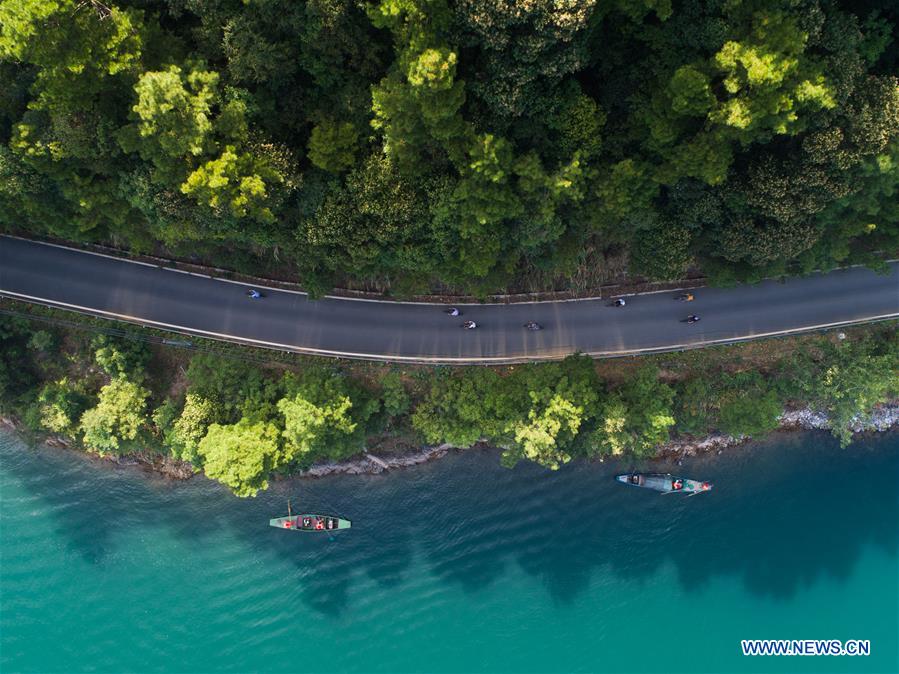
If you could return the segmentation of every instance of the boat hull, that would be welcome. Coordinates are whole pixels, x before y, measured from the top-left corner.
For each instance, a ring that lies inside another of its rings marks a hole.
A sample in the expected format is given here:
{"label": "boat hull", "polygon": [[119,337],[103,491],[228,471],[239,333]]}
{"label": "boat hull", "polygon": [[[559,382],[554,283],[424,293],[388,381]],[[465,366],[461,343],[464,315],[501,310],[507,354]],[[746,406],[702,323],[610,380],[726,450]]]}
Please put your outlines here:
{"label": "boat hull", "polygon": [[313,533],[331,532],[351,528],[351,521],[336,516],[307,513],[287,517],[283,517],[270,519],[270,526],[295,531]]}
{"label": "boat hull", "polygon": [[694,494],[710,491],[713,487],[712,483],[682,478],[671,474],[647,473],[629,473],[615,476],[617,481],[632,486],[649,489],[663,493],[679,493]]}

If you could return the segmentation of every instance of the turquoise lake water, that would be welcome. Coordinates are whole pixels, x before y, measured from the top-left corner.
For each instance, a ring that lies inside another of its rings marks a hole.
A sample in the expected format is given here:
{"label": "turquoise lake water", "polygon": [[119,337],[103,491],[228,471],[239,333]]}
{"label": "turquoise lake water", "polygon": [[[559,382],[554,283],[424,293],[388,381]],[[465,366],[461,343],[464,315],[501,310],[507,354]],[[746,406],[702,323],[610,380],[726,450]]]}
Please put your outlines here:
{"label": "turquoise lake water", "polygon": [[[864,440],[843,451],[825,434],[782,437],[718,456],[688,460],[677,472],[716,482],[714,492],[693,498],[661,495],[613,483],[612,475],[628,465],[578,464],[553,473],[528,465],[503,470],[495,452],[477,450],[392,474],[280,482],[256,499],[240,500],[203,478],[180,483],[51,448],[29,450],[10,435],[0,435],[0,667],[3,672],[147,671],[445,672],[570,671],[655,672],[899,672],[899,434]],[[871,639],[871,657],[746,658],[740,654],[741,638]],[[288,495],[296,506],[336,511],[354,520],[354,528],[330,539],[268,528],[267,518],[283,514]]]}

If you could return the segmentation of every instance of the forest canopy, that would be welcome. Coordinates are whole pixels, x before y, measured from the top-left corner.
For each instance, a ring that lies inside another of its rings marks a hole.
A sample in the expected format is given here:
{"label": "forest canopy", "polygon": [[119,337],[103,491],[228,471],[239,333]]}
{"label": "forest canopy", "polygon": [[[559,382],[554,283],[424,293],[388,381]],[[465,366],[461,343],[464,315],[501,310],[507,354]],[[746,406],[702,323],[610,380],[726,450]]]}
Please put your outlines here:
{"label": "forest canopy", "polygon": [[285,262],[314,292],[349,278],[408,293],[441,283],[475,292],[492,290],[533,273],[568,275],[624,252],[634,273],[671,280],[695,265],[720,283],[876,260],[899,249],[899,6],[891,0],[385,0],[1,0],[0,5],[0,228],[72,240],[110,242],[139,251],[226,251]]}

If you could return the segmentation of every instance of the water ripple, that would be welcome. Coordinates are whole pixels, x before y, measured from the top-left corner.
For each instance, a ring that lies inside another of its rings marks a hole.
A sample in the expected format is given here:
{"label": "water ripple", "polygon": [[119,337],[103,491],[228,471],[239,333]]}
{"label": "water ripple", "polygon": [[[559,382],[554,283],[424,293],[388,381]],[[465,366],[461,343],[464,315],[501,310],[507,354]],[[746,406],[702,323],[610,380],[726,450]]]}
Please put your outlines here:
{"label": "water ripple", "polygon": [[[642,671],[678,671],[663,654],[674,652],[710,671],[740,671],[747,663],[733,658],[734,641],[751,633],[790,637],[800,623],[806,636],[862,635],[877,641],[881,655],[858,665],[886,671],[896,659],[899,535],[899,435],[840,450],[825,436],[804,436],[743,449],[731,457],[696,459],[679,470],[719,483],[712,495],[684,499],[619,487],[610,478],[621,466],[579,463],[551,473],[530,465],[501,469],[495,452],[470,452],[394,474],[279,482],[256,499],[236,500],[219,486],[200,478],[181,485],[56,450],[26,451],[9,436],[0,436],[0,668],[4,671],[415,671],[636,670],[631,654],[639,652]],[[288,497],[310,509],[330,509],[353,517],[354,529],[327,537],[288,533],[266,526],[268,518],[283,511]],[[851,498],[823,498],[835,481],[867,485]]]}

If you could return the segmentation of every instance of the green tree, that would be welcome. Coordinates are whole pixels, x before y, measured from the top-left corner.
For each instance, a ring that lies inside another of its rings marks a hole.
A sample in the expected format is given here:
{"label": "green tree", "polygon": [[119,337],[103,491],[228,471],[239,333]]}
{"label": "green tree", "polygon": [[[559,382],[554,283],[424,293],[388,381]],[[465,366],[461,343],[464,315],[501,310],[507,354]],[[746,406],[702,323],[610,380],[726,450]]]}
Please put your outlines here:
{"label": "green tree", "polygon": [[[288,98],[296,100],[289,92],[300,73],[301,48],[297,35],[303,32],[307,11],[304,3],[273,2],[245,5],[236,10],[225,3],[218,5],[225,10],[219,18],[214,10],[206,15],[208,28],[221,28],[221,39],[215,38],[227,62],[227,70],[231,80],[242,85],[252,87],[264,94],[266,98],[283,95]],[[212,9],[207,6],[203,10]]]}
{"label": "green tree", "polygon": [[484,133],[469,147],[467,162],[461,179],[455,188],[452,203],[456,213],[452,221],[457,231],[460,262],[472,277],[486,276],[497,263],[503,240],[503,224],[507,219],[522,215],[523,206],[512,184],[513,172],[513,149],[507,140]]}
{"label": "green tree", "polygon": [[676,419],[677,431],[694,435],[706,434],[716,423],[715,397],[717,393],[713,388],[710,378],[701,375],[691,377],[682,383],[677,389],[674,415]]}
{"label": "green tree", "polygon": [[266,391],[265,378],[260,368],[231,359],[211,354],[196,354],[191,360],[186,372],[188,385],[187,396],[194,395],[198,405],[204,400],[212,401],[214,408],[214,417],[220,423],[228,424],[234,423],[240,419],[246,400],[261,399],[265,398]]}
{"label": "green tree", "polygon": [[140,63],[143,15],[140,11],[95,3],[85,6],[71,0],[8,0],[0,5],[0,57],[31,63],[39,68],[36,83],[36,107],[50,111],[80,109],[85,101],[89,101],[107,89],[106,79],[130,72]]}
{"label": "green tree", "polygon": [[28,342],[28,348],[29,348],[40,353],[46,353],[52,351],[56,345],[56,336],[51,332],[44,330],[36,330],[31,336]]}
{"label": "green tree", "polygon": [[484,437],[496,442],[507,441],[505,430],[511,417],[509,407],[522,409],[525,391],[518,382],[502,381],[497,373],[492,370],[478,368],[473,370],[462,370],[453,374],[442,374],[435,377],[425,398],[417,406],[412,417],[413,427],[421,433],[427,442],[434,444],[445,442],[458,447],[468,447]]}
{"label": "green tree", "polygon": [[273,423],[255,422],[243,419],[236,424],[226,425],[212,424],[198,446],[198,454],[202,458],[204,471],[207,476],[228,486],[237,496],[244,497],[254,496],[260,491],[268,488],[268,475],[281,463],[282,455],[279,445],[279,431]]}
{"label": "green tree", "polygon": [[557,143],[558,155],[562,158],[572,157],[576,152],[585,160],[593,159],[598,156],[602,146],[602,132],[607,120],[607,115],[594,99],[584,93],[577,84],[573,83],[566,88],[558,112],[547,121],[548,126],[557,134],[558,139]]}
{"label": "green tree", "polygon": [[417,406],[412,418],[413,426],[431,443],[447,442],[455,446],[468,447],[483,438],[503,448],[503,463],[510,466],[522,459],[530,459],[550,468],[557,468],[571,458],[577,450],[577,441],[581,427],[595,417],[600,385],[590,358],[573,356],[560,363],[520,367],[509,377],[500,377],[495,371],[477,368],[436,377],[428,394]]}
{"label": "green tree", "polygon": [[693,241],[693,235],[690,229],[670,223],[660,223],[650,229],[640,233],[633,246],[631,262],[631,270],[657,280],[674,280],[683,278],[693,260],[690,252]]}
{"label": "green tree", "polygon": [[399,73],[393,72],[372,89],[372,106],[373,118],[370,125],[375,129],[382,132],[384,137],[383,144],[385,153],[405,174],[410,175],[427,169],[423,155],[440,153],[437,144],[431,140],[422,120],[420,110],[407,85]]}
{"label": "green tree", "polygon": [[528,215],[517,219],[515,226],[517,233],[517,245],[521,254],[530,257],[554,247],[557,242],[566,232],[567,227],[562,216],[584,199],[586,188],[586,175],[580,154],[576,151],[569,163],[563,164],[554,172],[546,171],[536,153],[531,152],[516,159],[513,169],[517,180],[516,187],[523,211]]}
{"label": "green tree", "polygon": [[732,436],[758,436],[774,430],[778,424],[778,419],[783,410],[783,406],[776,392],[768,387],[767,383],[759,373],[741,373],[728,378],[726,386],[728,390],[720,404],[718,423],[722,431]]}
{"label": "green tree", "polygon": [[572,459],[581,427],[596,416],[600,385],[590,358],[573,356],[560,364],[555,364],[538,369],[534,367],[521,370],[514,376],[523,380],[528,390],[529,403],[524,414],[514,416],[507,421],[507,433],[512,437],[513,445],[503,453],[504,465],[514,465],[519,459],[528,459],[555,470]]}
{"label": "green tree", "polygon": [[411,406],[411,398],[399,373],[395,371],[392,371],[380,378],[381,390],[381,400],[384,411],[391,417],[398,417],[407,414]]}
{"label": "green tree", "polygon": [[99,335],[91,341],[91,348],[94,353],[94,361],[110,377],[124,376],[133,381],[141,381],[145,375],[145,369],[150,359],[150,352],[146,344],[132,339],[118,338],[105,335]]}
{"label": "green tree", "polygon": [[526,2],[494,2],[490,0],[463,0],[453,4],[454,23],[458,28],[460,42],[473,57],[467,68],[472,93],[490,112],[486,122],[500,130],[518,118],[547,116],[553,110],[557,95],[566,77],[584,68],[588,61],[589,25],[598,3],[593,0],[564,4],[546,0]]}
{"label": "green tree", "polygon": [[752,10],[739,9],[742,34],[726,42],[712,60],[716,75],[724,77],[723,83],[727,96],[716,105],[709,115],[709,120],[722,126],[744,143],[754,141],[760,134],[771,133],[784,134],[795,133],[805,121],[796,112],[835,107],[833,91],[818,63],[805,53],[809,34],[802,29],[800,17],[766,7]]}
{"label": "green tree", "polygon": [[37,400],[41,425],[44,429],[71,437],[75,437],[78,429],[79,420],[89,404],[88,398],[79,392],[73,382],[65,377],[59,380],[45,384],[41,390]]}
{"label": "green tree", "polygon": [[[288,41],[295,42],[298,33],[300,50],[299,63],[312,80],[314,87],[310,91],[308,83],[302,88],[309,93],[302,98],[300,114],[306,112],[310,118],[317,119],[319,115],[330,116],[339,110],[342,119],[353,122],[360,130],[371,121],[372,84],[383,77],[390,59],[390,45],[382,31],[371,31],[372,23],[365,13],[365,8],[352,0],[309,0],[305,4],[300,28],[287,36]],[[287,99],[292,101],[299,87],[294,87]],[[315,112],[308,112],[311,103]]]}
{"label": "green tree", "polygon": [[[45,232],[55,236],[73,236],[73,223],[72,204],[66,200],[57,183],[48,175],[37,170],[4,143],[0,148],[0,226],[10,230],[20,226],[22,222],[29,222],[29,231],[40,233]],[[75,232],[80,229],[76,225]]]}
{"label": "green tree", "polygon": [[[784,8],[771,0],[724,5],[724,16],[717,20],[727,27],[725,38],[711,58],[692,58],[662,75],[660,84],[651,92],[649,104],[639,113],[650,133],[646,148],[658,154],[664,162],[657,172],[657,179],[669,185],[684,177],[695,177],[711,185],[724,183],[733,160],[735,143],[742,147],[767,142],[777,135],[796,135],[807,128],[814,114],[837,107],[837,85],[811,47],[819,38],[820,27],[814,28],[816,7]],[[689,54],[689,50],[679,44],[676,49]]]}
{"label": "green tree", "polygon": [[29,336],[29,325],[19,317],[0,315],[0,408],[9,412],[16,410],[23,400],[39,381],[39,376],[30,351],[27,347]]}
{"label": "green tree", "polygon": [[874,256],[858,256],[859,251],[895,250],[899,245],[899,141],[895,141],[885,153],[865,160],[857,167],[855,180],[857,190],[830,203],[816,218],[816,224],[822,233],[815,246],[803,256],[803,268],[807,271],[827,268],[850,260],[854,254],[863,261],[876,261]]}
{"label": "green tree", "polygon": [[270,185],[283,181],[282,176],[265,162],[248,152],[240,152],[235,146],[227,145],[218,157],[203,164],[190,174],[181,187],[181,192],[208,206],[215,212],[221,212],[237,218],[248,217],[264,222],[272,222],[276,219],[269,206]]}
{"label": "green tree", "polygon": [[347,122],[339,123],[330,119],[324,121],[313,128],[309,143],[309,159],[314,165],[324,170],[334,173],[340,173],[351,168],[356,162],[356,153],[358,142],[358,134],[352,123]]}
{"label": "green tree", "polygon": [[736,218],[714,234],[719,256],[732,262],[745,262],[754,267],[759,268],[769,264],[794,258],[812,247],[818,239],[818,233],[811,222],[779,223],[775,221],[762,219],[756,220],[744,215]]}
{"label": "green tree", "polygon": [[132,109],[133,122],[119,133],[119,141],[126,152],[137,152],[154,166],[153,179],[170,188],[175,188],[220,216],[232,218],[250,218],[267,224],[275,220],[271,208],[276,188],[286,180],[272,155],[256,151],[260,146],[249,141],[246,103],[238,96],[225,97],[221,90],[219,74],[208,70],[202,62],[191,62],[183,68],[174,64],[164,71],[143,73],[135,87],[137,102]]}
{"label": "green tree", "polygon": [[[515,454],[515,460],[520,456],[555,470],[562,464],[570,461],[571,456],[564,448],[576,435],[581,424],[584,410],[558,394],[542,404],[540,410],[532,409],[529,413],[527,422],[516,424],[513,437],[518,450]],[[504,459],[513,454],[505,453]]]}
{"label": "green tree", "polygon": [[[71,238],[82,238],[86,232],[128,234],[134,213],[117,192],[117,174],[122,165],[114,137],[121,117],[116,105],[122,92],[128,90],[140,66],[146,34],[142,11],[107,6],[99,2],[83,4],[72,0],[11,0],[0,4],[0,59],[25,64],[33,80],[26,111],[12,123],[10,147],[24,164],[43,178],[31,174],[28,189],[16,195],[16,201],[27,212],[50,217],[36,221],[32,228]],[[29,173],[17,171],[20,180]]]}
{"label": "green tree", "polygon": [[133,107],[134,124],[123,131],[121,141],[125,151],[138,151],[142,158],[153,163],[161,182],[170,184],[183,181],[190,168],[189,156],[198,157],[214,152],[216,146],[213,136],[213,107],[218,104],[219,74],[205,70],[200,64],[194,64],[186,71],[174,64],[164,71],[143,73],[135,87],[137,101]]}
{"label": "green tree", "polygon": [[166,435],[171,432],[171,428],[180,413],[181,404],[175,399],[171,397],[166,397],[162,404],[157,407],[150,415],[153,427],[154,434],[163,440],[163,445],[171,451],[171,448],[166,441]]}
{"label": "green tree", "polygon": [[435,270],[437,253],[428,242],[429,201],[423,185],[401,175],[390,159],[381,153],[372,155],[348,175],[344,186],[328,193],[314,216],[305,222],[299,236],[317,251],[318,262],[332,270],[353,268],[359,275],[427,275]]}
{"label": "green tree", "polygon": [[422,51],[410,62],[406,75],[411,92],[419,107],[421,118],[432,137],[443,143],[454,141],[464,133],[465,128],[458,110],[464,101],[464,83],[455,79],[457,60],[457,54],[446,47],[432,47]]}
{"label": "green tree", "polygon": [[284,380],[285,396],[276,404],[284,419],[284,462],[296,461],[301,465],[308,465],[317,458],[341,459],[362,451],[368,422],[380,407],[379,401],[368,396],[363,390],[335,371],[322,368],[309,368],[296,377],[290,375]]}
{"label": "green tree", "polygon": [[640,456],[650,455],[658,445],[666,441],[669,436],[669,429],[675,422],[672,408],[674,390],[658,380],[658,369],[646,365],[618,389],[612,393],[600,412],[600,419],[594,434],[596,451],[618,455],[628,451]]}
{"label": "green tree", "polygon": [[184,405],[171,427],[165,435],[166,442],[175,457],[181,460],[197,464],[199,460],[199,445],[211,424],[221,420],[220,411],[214,402],[193,392],[188,392],[185,397]]}
{"label": "green tree", "polygon": [[146,422],[146,402],[150,393],[136,382],[130,381],[123,376],[117,376],[100,389],[97,406],[84,412],[80,421],[83,441],[86,447],[102,454],[114,453],[119,454],[127,450],[137,439]]}
{"label": "green tree", "polygon": [[647,212],[653,199],[658,195],[659,186],[654,180],[649,166],[630,159],[625,159],[600,172],[595,187],[595,192],[598,199],[599,215],[602,219],[600,224],[607,225],[618,224],[621,219]]}
{"label": "green tree", "polygon": [[803,382],[804,392],[817,407],[827,412],[833,433],[840,441],[842,447],[848,445],[852,439],[852,426],[857,423],[864,424],[875,406],[899,394],[899,341],[889,334],[884,340],[842,344],[832,349],[824,363],[824,367],[817,375]]}
{"label": "green tree", "polygon": [[405,174],[427,169],[424,156],[447,151],[454,161],[461,161],[468,130],[461,116],[460,109],[465,99],[464,82],[456,80],[457,54],[445,44],[443,34],[447,30],[450,16],[446,3],[441,0],[430,2],[419,0],[383,0],[376,5],[369,6],[368,13],[375,26],[388,29],[393,33],[397,55],[395,66],[380,83],[372,88],[372,127],[384,133],[384,149]]}

